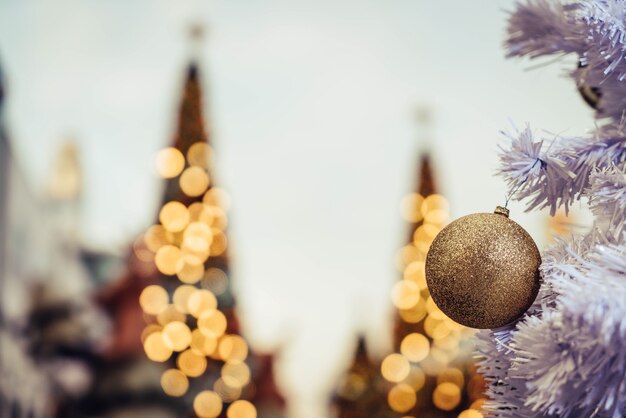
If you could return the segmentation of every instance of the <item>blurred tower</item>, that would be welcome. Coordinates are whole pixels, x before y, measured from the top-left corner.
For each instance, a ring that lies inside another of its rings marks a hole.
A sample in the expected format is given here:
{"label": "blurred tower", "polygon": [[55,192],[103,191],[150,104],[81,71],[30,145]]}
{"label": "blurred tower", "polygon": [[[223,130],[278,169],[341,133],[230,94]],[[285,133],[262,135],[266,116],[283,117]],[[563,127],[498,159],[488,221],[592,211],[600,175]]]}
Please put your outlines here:
{"label": "blurred tower", "polygon": [[367,350],[365,337],[361,334],[358,338],[357,345],[352,364],[342,377],[331,399],[331,418],[378,418],[393,417],[394,415],[387,405],[387,392],[389,385],[379,374],[380,362],[375,362],[370,359]]}
{"label": "blurred tower", "polygon": [[18,167],[5,130],[4,108],[6,96],[3,74],[0,69],[0,416],[10,418],[22,417],[26,416],[36,418],[49,416],[54,407],[51,397],[51,389],[48,377],[38,366],[37,361],[30,352],[30,341],[27,334],[27,317],[30,306],[29,295],[31,286],[45,271],[41,259],[31,260],[38,250],[42,249],[37,239],[37,231],[42,227],[39,203],[29,189]]}
{"label": "blurred tower", "polygon": [[[402,416],[433,418],[455,417],[472,418],[479,417],[478,409],[482,392],[482,380],[475,372],[471,359],[472,345],[469,338],[473,332],[450,320],[437,308],[428,292],[425,278],[424,265],[426,255],[431,242],[448,221],[449,211],[447,200],[436,192],[431,159],[427,153],[422,153],[419,161],[416,191],[403,198],[401,208],[403,218],[408,224],[407,244],[398,252],[397,263],[403,277],[392,288],[392,300],[396,308],[393,344],[395,352],[384,359],[381,366],[381,371],[384,378],[393,384],[388,394],[388,402],[391,409]],[[423,110],[419,116],[421,123],[431,123]],[[474,409],[466,411],[471,405]]]}
{"label": "blurred tower", "polygon": [[[153,284],[144,289],[139,299],[148,323],[142,336],[145,351],[148,357],[169,367],[160,378],[164,392],[191,404],[196,415],[209,418],[228,415],[243,418],[283,416],[284,400],[277,390],[273,380],[272,358],[254,355],[241,335],[231,286],[230,252],[227,234],[229,198],[225,191],[217,187],[211,161],[213,154],[204,120],[198,65],[192,62],[187,70],[176,132],[172,146],[159,151],[156,160],[157,173],[167,181],[157,223],[149,228],[135,250],[138,257],[152,258],[158,271]],[[249,401],[270,405],[267,410]],[[199,36],[198,28],[194,28],[192,36]]]}

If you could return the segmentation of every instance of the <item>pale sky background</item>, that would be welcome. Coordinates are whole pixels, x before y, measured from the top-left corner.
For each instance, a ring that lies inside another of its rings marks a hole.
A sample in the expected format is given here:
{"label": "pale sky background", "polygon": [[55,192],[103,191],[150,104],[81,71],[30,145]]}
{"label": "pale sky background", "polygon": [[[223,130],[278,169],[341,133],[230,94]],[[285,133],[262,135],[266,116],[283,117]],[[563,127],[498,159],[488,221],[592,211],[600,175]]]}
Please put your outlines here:
{"label": "pale sky background", "polygon": [[[82,235],[86,244],[119,250],[154,219],[160,184],[153,172],[153,154],[171,141],[184,69],[191,54],[187,34],[190,23],[202,22],[210,32],[199,57],[216,154],[218,181],[232,196],[230,237],[236,257],[236,281],[246,333],[255,346],[265,349],[283,346],[279,364],[279,382],[291,397],[293,417],[320,418],[325,414],[325,397],[350,356],[356,327],[367,332],[372,349],[380,353],[389,347],[390,287],[397,278],[393,253],[402,245],[406,232],[397,207],[402,196],[413,189],[418,149],[424,148],[414,116],[416,104],[432,106],[435,122],[430,143],[442,192],[450,198],[453,217],[479,211],[490,211],[503,202],[505,190],[500,179],[494,177],[499,130],[527,122],[555,133],[580,133],[592,126],[591,113],[563,73],[574,65],[572,59],[529,71],[533,62],[505,59],[502,44],[509,1],[339,0],[217,0],[208,2],[173,0],[0,0],[0,56],[8,81],[8,123],[15,150],[34,190],[41,190],[59,144],[72,135],[79,144],[85,179]],[[546,224],[545,214],[523,215],[520,205],[511,204],[512,217],[541,242]]]}

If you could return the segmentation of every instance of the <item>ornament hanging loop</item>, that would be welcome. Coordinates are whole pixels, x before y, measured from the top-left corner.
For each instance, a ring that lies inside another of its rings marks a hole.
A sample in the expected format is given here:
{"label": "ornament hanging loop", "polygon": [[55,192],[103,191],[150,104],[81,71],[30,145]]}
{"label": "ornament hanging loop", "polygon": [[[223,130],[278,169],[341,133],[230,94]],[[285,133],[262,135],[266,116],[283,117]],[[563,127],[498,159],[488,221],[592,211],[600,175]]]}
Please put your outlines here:
{"label": "ornament hanging loop", "polygon": [[494,211],[495,215],[496,214],[502,215],[508,218],[509,216],[510,210],[505,207],[499,206],[498,205]]}

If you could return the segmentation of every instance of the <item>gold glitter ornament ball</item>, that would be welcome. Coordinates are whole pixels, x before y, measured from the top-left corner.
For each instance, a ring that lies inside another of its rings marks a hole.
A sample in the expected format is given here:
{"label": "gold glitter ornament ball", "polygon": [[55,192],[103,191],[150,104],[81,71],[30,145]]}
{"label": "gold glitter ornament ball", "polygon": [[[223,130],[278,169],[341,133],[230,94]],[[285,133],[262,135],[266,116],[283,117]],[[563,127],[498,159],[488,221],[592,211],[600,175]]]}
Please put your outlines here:
{"label": "gold glitter ornament ball", "polygon": [[520,226],[508,218],[509,210],[497,206],[495,213],[480,213],[465,216],[456,220],[441,230],[432,243],[427,256],[425,269],[428,288],[435,303],[448,317],[461,324],[472,328],[489,329],[497,328],[510,323],[522,316],[535,300],[540,286],[539,268],[541,260],[537,247],[530,235]]}

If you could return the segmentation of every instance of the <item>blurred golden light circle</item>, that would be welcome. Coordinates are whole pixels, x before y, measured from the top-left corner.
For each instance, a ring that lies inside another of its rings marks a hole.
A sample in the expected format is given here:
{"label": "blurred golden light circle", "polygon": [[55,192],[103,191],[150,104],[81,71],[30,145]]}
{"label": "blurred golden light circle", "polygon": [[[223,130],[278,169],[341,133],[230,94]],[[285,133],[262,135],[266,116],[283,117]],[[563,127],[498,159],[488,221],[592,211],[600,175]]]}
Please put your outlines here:
{"label": "blurred golden light circle", "polygon": [[400,206],[401,214],[403,219],[408,222],[415,223],[421,221],[423,216],[421,210],[420,211],[424,198],[420,194],[416,193],[412,193],[407,195],[402,198]]}
{"label": "blurred golden light circle", "polygon": [[440,384],[447,382],[452,383],[459,387],[463,387],[465,381],[463,372],[457,368],[446,368],[437,378],[437,383]]}
{"label": "blurred golden light circle", "polygon": [[185,159],[181,152],[177,149],[172,147],[161,149],[157,154],[155,160],[155,167],[159,175],[164,178],[172,178],[178,176],[185,166]]}
{"label": "blurred golden light circle", "polygon": [[434,355],[432,354],[436,347],[432,347],[430,354],[425,359],[420,362],[420,366],[425,373],[430,376],[436,376],[444,371],[447,366],[447,362],[442,362],[439,354]]}
{"label": "blurred golden light circle", "polygon": [[188,313],[188,303],[189,297],[198,290],[195,287],[190,285],[179,285],[175,290],[173,296],[173,303],[177,310],[183,313]]}
{"label": "blurred golden light circle", "polygon": [[224,230],[228,224],[228,218],[225,211],[219,207],[215,206],[206,206],[206,209],[211,212],[211,221],[210,226],[214,229],[222,231]]}
{"label": "blurred golden light circle", "polygon": [[249,368],[245,362],[227,362],[222,366],[221,373],[222,377],[226,378],[227,377],[234,379],[233,382],[237,381],[237,386],[241,388],[248,384],[251,377],[251,373]]}
{"label": "blurred golden light circle", "polygon": [[202,314],[207,312],[216,310],[217,306],[217,300],[214,294],[208,290],[204,289],[196,289],[196,291],[190,294],[188,298],[187,308],[189,313],[194,317],[199,318]]}
{"label": "blurred golden light circle", "polygon": [[190,251],[203,253],[204,252],[208,252],[213,238],[213,234],[210,227],[206,224],[202,222],[191,222],[186,228],[183,234],[183,240],[182,245],[190,250]]}
{"label": "blurred golden light circle", "polygon": [[427,238],[431,241],[437,236],[441,229],[439,226],[430,223],[426,223],[422,225],[423,234],[424,233]]}
{"label": "blurred golden light circle", "polygon": [[186,375],[190,377],[198,377],[204,373],[206,369],[207,365],[207,360],[205,356],[196,353],[190,349],[185,351],[184,351],[178,356],[177,361],[177,365],[180,370]]}
{"label": "blurred golden light circle", "polygon": [[467,409],[463,411],[458,415],[458,418],[483,418],[483,414],[478,411],[479,410],[473,409]]}
{"label": "blurred golden light circle", "polygon": [[413,245],[409,244],[401,248],[396,256],[396,260],[398,268],[402,273],[407,265],[415,261],[424,261],[426,253]]}
{"label": "blurred golden light circle", "polygon": [[164,392],[168,395],[174,397],[179,397],[185,395],[189,387],[189,383],[188,379],[180,370],[174,369],[169,369],[162,373],[160,382]]}
{"label": "blurred golden light circle", "polygon": [[408,309],[416,305],[420,299],[421,296],[419,287],[413,282],[405,280],[397,281],[392,290],[392,301],[395,306],[399,309]]}
{"label": "blurred golden light circle", "polygon": [[448,202],[445,197],[439,194],[431,194],[425,198],[421,206],[421,212],[424,217],[428,212],[436,210],[442,210],[447,212],[449,210],[449,206]]}
{"label": "blurred golden light circle", "polygon": [[405,310],[401,309],[398,311],[400,316],[405,322],[410,323],[417,323],[425,317],[427,313],[424,300],[425,299],[421,298],[416,305],[410,308]]}
{"label": "blurred golden light circle", "polygon": [[162,330],[162,326],[161,326],[157,324],[150,324],[145,327],[143,331],[142,330],[141,339],[142,343],[145,343],[146,338],[153,333]]}
{"label": "blurred golden light circle", "polygon": [[[476,400],[470,405],[470,409],[473,409],[478,411],[482,410],[487,399],[485,398],[480,398]],[[481,389],[481,394],[482,392],[482,387]]]}
{"label": "blurred golden light circle", "polygon": [[147,247],[145,243],[145,236],[140,236],[133,242],[132,247],[133,253],[137,259],[142,262],[150,262],[154,260],[154,253],[149,249]]}
{"label": "blurred golden light circle", "polygon": [[435,389],[433,393],[433,402],[437,408],[446,411],[450,411],[457,407],[461,400],[461,395],[460,388],[454,384],[449,382],[445,382],[438,385]]}
{"label": "blurred golden light circle", "polygon": [[198,354],[200,354],[208,356],[212,355],[217,347],[218,343],[216,338],[209,337],[205,335],[198,329],[194,329],[191,333],[192,337],[190,345],[192,350],[193,350]]}
{"label": "blurred golden light circle", "polygon": [[172,245],[165,245],[158,250],[155,256],[155,263],[158,269],[162,274],[169,275],[174,275],[184,267],[184,263],[180,249]]}
{"label": "blurred golden light circle", "polygon": [[182,231],[187,225],[189,221],[189,212],[185,205],[177,201],[171,201],[162,206],[159,215],[159,219],[164,228],[168,231],[173,233]]}
{"label": "blurred golden light circle", "polygon": [[203,168],[196,166],[191,166],[183,171],[180,177],[179,184],[181,189],[187,196],[194,197],[200,196],[205,192],[209,185],[209,178],[207,172]]}
{"label": "blurred golden light circle", "polygon": [[163,246],[168,244],[167,234],[165,228],[161,225],[153,225],[145,232],[144,237],[144,242],[147,248],[151,251],[155,253]]}
{"label": "blurred golden light circle", "polygon": [[424,335],[417,333],[411,333],[404,337],[401,343],[401,352],[409,361],[414,362],[419,362],[427,357],[430,349],[430,344],[428,339]]}
{"label": "blurred golden light circle", "polygon": [[403,274],[404,276],[404,280],[407,280],[416,283],[419,289],[422,290],[427,288],[425,273],[425,261],[415,261],[408,264],[404,270]]}
{"label": "blurred golden light circle", "polygon": [[227,212],[230,208],[231,201],[230,196],[225,190],[217,187],[213,187],[207,191],[203,197],[203,201],[205,205],[214,207],[218,207]]}
{"label": "blurred golden light circle", "polygon": [[430,315],[428,315],[424,321],[424,330],[427,335],[431,337],[433,337],[433,333],[435,332],[435,328],[442,323],[443,323],[443,321],[439,319],[437,319]]}
{"label": "blurred golden light circle", "polygon": [[221,377],[216,380],[213,387],[216,393],[226,402],[231,402],[239,398],[242,394],[242,390],[234,379],[230,377],[225,378]]}
{"label": "blurred golden light circle", "polygon": [[222,312],[218,310],[213,310],[211,311],[206,311],[199,316],[198,321],[198,327],[204,335],[215,338],[217,338],[223,335],[225,331],[227,326],[227,322],[226,318]]}
{"label": "blurred golden light circle", "polygon": [[245,340],[241,336],[237,335],[227,335],[220,341],[218,350],[221,359],[225,361],[229,361],[233,362],[237,361],[241,362],[247,357],[248,353],[248,346]]}
{"label": "blurred golden light circle", "polygon": [[200,216],[205,207],[205,205],[201,202],[195,202],[191,204],[190,204],[188,208],[189,216],[189,223],[201,221],[200,220]]}
{"label": "blurred golden light circle", "polygon": [[224,253],[227,247],[228,241],[226,235],[221,231],[213,228],[213,240],[210,247],[210,252],[211,256],[218,256]]}
{"label": "blurred golden light circle", "polygon": [[211,147],[205,142],[200,141],[192,144],[187,152],[187,160],[191,166],[197,166],[204,169],[208,169],[209,163],[212,153]]}
{"label": "blurred golden light circle", "polygon": [[438,307],[435,303],[432,297],[433,296],[429,296],[426,302],[426,308],[429,314],[433,319],[442,320],[447,319],[447,317]]}
{"label": "blurred golden light circle", "polygon": [[148,314],[157,315],[162,309],[166,307],[169,301],[169,296],[167,292],[163,287],[156,285],[151,285],[144,288],[139,298],[139,303],[143,311]]}
{"label": "blurred golden light circle", "polygon": [[410,365],[407,359],[401,354],[394,353],[387,356],[383,361],[381,365],[381,373],[385,379],[391,382],[399,382],[405,379],[409,375],[410,369]]}
{"label": "blurred golden light circle", "polygon": [[171,322],[176,322],[174,321],[182,322],[186,322],[186,315],[176,309],[176,308],[172,303],[161,310],[157,315],[157,321],[160,325],[164,326]]}
{"label": "blurred golden light circle", "polygon": [[217,268],[209,268],[205,273],[204,277],[202,280],[202,285],[206,287],[212,291],[216,295],[220,295],[224,293],[228,288],[228,277],[226,273],[222,270]]}
{"label": "blurred golden light circle", "polygon": [[407,411],[414,407],[417,399],[415,391],[408,385],[402,383],[396,385],[389,391],[388,396],[388,404],[394,411],[402,413]]}
{"label": "blurred golden light circle", "polygon": [[177,276],[181,282],[189,284],[194,284],[198,282],[204,275],[204,267],[202,263],[198,264],[184,263],[182,268],[178,271]]}
{"label": "blurred golden light circle", "polygon": [[248,401],[244,400],[237,400],[231,404],[227,410],[227,418],[257,418],[257,413],[256,409],[253,404]]}
{"label": "blurred golden light circle", "polygon": [[423,220],[429,224],[439,225],[443,226],[447,222],[449,215],[448,211],[443,209],[435,209],[427,212]]}
{"label": "blurred golden light circle", "polygon": [[403,382],[407,384],[412,387],[415,392],[421,390],[425,383],[426,379],[425,374],[420,367],[416,366],[412,366],[408,377]]}
{"label": "blurred golden light circle", "polygon": [[196,395],[193,404],[194,412],[201,418],[216,418],[221,413],[223,406],[222,400],[218,394],[212,391],[202,391]]}
{"label": "blurred golden light circle", "polygon": [[144,350],[148,358],[153,361],[158,362],[163,362],[169,359],[172,353],[172,350],[168,348],[165,344],[163,340],[163,336],[161,332],[157,331],[152,333],[145,339],[144,344]]}
{"label": "blurred golden light circle", "polygon": [[179,352],[187,348],[191,341],[191,332],[189,328],[184,322],[174,321],[166,324],[162,330],[164,344],[173,351]]}

